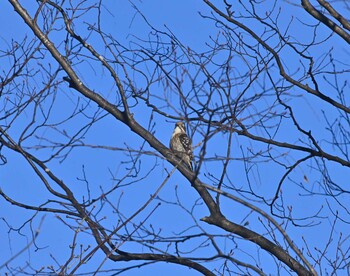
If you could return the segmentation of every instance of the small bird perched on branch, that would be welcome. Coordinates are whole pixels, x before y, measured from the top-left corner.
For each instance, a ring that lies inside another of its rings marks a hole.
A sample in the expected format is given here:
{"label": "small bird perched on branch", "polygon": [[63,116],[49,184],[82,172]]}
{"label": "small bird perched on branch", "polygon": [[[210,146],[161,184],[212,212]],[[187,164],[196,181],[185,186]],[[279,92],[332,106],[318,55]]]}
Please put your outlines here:
{"label": "small bird perched on branch", "polygon": [[170,148],[176,156],[182,160],[189,168],[192,172],[193,171],[193,167],[192,162],[193,158],[192,143],[186,132],[185,125],[183,122],[178,122],[175,124],[175,128],[170,141]]}

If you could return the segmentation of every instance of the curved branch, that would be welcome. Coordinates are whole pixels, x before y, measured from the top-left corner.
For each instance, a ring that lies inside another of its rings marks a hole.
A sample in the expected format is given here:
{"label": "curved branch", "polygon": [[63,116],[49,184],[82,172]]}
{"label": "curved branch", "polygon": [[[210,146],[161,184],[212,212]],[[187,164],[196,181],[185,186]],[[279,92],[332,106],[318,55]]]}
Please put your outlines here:
{"label": "curved branch", "polygon": [[286,73],[283,63],[277,52],[271,47],[258,35],[249,28],[243,24],[229,16],[224,13],[208,0],[203,0],[213,11],[226,20],[242,29],[251,35],[251,36],[271,53],[276,61],[277,64],[280,71],[280,75],[292,84],[318,97],[324,101],[327,102],[335,107],[340,109],[350,114],[350,108],[336,101],[322,93],[317,89],[312,89],[308,84],[304,84],[294,79]]}
{"label": "curved branch", "polygon": [[350,25],[349,21],[333,8],[331,4],[324,0],[318,0],[318,1],[334,18],[338,20],[339,24],[340,22],[344,28],[350,31]]}
{"label": "curved branch", "polygon": [[[330,29],[336,33],[341,37],[348,43],[350,44],[350,35],[345,31],[341,28],[334,22],[319,11],[311,4],[309,0],[302,0],[301,2],[304,9],[312,16],[316,19],[321,22],[325,25]],[[321,1],[322,5],[326,7],[328,11],[335,15],[336,18],[342,23],[344,27],[349,28],[349,23],[341,16],[338,13],[334,13],[334,9],[328,4],[327,6],[325,1]]]}
{"label": "curved branch", "polygon": [[15,201],[4,193],[0,187],[0,196],[1,196],[7,201],[13,205],[23,208],[36,211],[42,212],[59,213],[64,214],[75,217],[80,217],[75,213],[70,211],[57,209],[52,208],[42,207],[33,206]]}
{"label": "curved branch", "polygon": [[[64,79],[69,82],[70,86],[108,112],[118,120],[128,126],[135,133],[149,143],[149,145],[158,151],[184,175],[191,183],[203,200],[210,212],[210,216],[203,218],[202,220],[235,234],[255,243],[265,250],[269,252],[300,275],[313,275],[309,271],[280,247],[257,233],[226,219],[211,195],[202,182],[198,179],[196,174],[192,172],[171,153],[169,149],[165,146],[152,134],[144,128],[131,116],[121,111],[115,106],[98,94],[94,92],[84,85],[75,72],[68,61],[64,58],[50,40],[41,30],[32,19],[25,9],[15,0],[9,0],[17,12],[50,52],[51,54],[62,67],[69,77]],[[129,254],[116,250],[119,256],[110,256],[111,259],[128,261],[139,257],[143,260],[156,258],[163,261],[183,264],[194,268],[202,272],[207,275],[213,275],[209,270],[189,260],[161,254]],[[100,236],[100,232],[106,239],[108,236],[103,229],[89,217],[83,208],[77,201],[72,193],[62,182],[58,182],[65,191],[69,199],[78,212],[80,216],[86,220],[90,228],[99,247],[105,252],[110,252],[104,241]],[[280,68],[280,72],[287,80],[313,94],[350,113],[350,109],[332,100],[318,91],[312,89],[296,81],[286,74],[277,53],[247,28],[227,17],[230,22],[237,24],[249,32],[274,55]],[[83,46],[88,47],[83,40],[82,40]],[[208,5],[212,5],[210,2],[205,0]],[[123,94],[122,89],[119,93]]]}
{"label": "curved branch", "polygon": [[41,227],[45,218],[45,216],[43,216],[40,221],[38,228],[37,228],[31,241],[22,249],[11,257],[11,258],[1,265],[0,266],[0,270],[6,266],[20,255],[31,247],[35,242],[40,233]]}
{"label": "curved branch", "polygon": [[220,194],[237,202],[243,205],[260,214],[273,224],[279,231],[283,236],[284,237],[288,244],[305,264],[311,272],[315,275],[317,275],[317,274],[313,267],[307,260],[302,253],[287,234],[277,221],[272,217],[268,214],[259,208],[242,199],[222,190],[211,186],[206,184],[203,184],[206,188],[210,190]]}
{"label": "curved branch", "polygon": [[162,254],[154,254],[144,253],[146,254],[138,253],[131,253],[123,252],[118,250],[118,251],[121,255],[111,257],[112,260],[117,261],[143,260],[153,260],[172,263],[183,265],[192,268],[205,275],[209,275],[212,276],[216,275],[208,269],[201,265],[186,258],[180,258],[175,256]]}
{"label": "curved branch", "polygon": [[298,273],[298,275],[307,276],[318,275],[309,271],[304,267],[295,259],[285,252],[283,248],[277,245],[260,235],[255,232],[240,225],[232,222],[228,220],[222,216],[211,216],[209,217],[204,217],[202,220],[210,224],[215,225],[229,232],[234,233],[242,237],[247,240],[251,241],[259,245],[260,247],[274,255],[277,258],[284,263],[294,271]]}

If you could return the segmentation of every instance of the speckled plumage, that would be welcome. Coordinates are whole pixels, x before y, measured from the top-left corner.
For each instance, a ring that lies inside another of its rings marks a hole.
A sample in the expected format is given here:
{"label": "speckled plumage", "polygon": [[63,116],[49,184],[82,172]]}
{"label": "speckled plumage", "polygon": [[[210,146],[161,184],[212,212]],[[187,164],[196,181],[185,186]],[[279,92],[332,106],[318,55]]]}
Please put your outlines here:
{"label": "speckled plumage", "polygon": [[175,128],[170,141],[170,148],[178,158],[180,158],[193,172],[192,159],[193,161],[192,143],[190,139],[186,133],[185,124],[182,122],[177,122],[175,126]]}

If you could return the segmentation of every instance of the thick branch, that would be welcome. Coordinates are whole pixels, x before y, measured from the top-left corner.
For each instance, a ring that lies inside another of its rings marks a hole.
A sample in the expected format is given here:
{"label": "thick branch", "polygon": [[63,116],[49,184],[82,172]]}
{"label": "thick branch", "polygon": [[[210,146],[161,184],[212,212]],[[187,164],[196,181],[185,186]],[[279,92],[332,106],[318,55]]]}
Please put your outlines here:
{"label": "thick branch", "polygon": [[335,9],[334,9],[330,3],[324,0],[318,0],[318,1],[330,14],[331,15],[340,23],[341,23],[344,28],[350,31],[350,22]]}
{"label": "thick branch", "polygon": [[178,264],[186,266],[192,268],[205,275],[215,276],[213,275],[216,275],[203,266],[197,263],[185,258],[181,258],[169,255],[161,254],[157,254],[127,253],[125,252],[120,255],[116,256],[111,256],[111,260],[118,261],[144,260],[149,260],[166,262]]}
{"label": "thick branch", "polygon": [[307,276],[317,275],[313,274],[304,267],[296,260],[292,257],[281,247],[273,243],[267,239],[260,235],[242,226],[232,222],[221,216],[211,216],[209,217],[204,217],[202,220],[210,224],[215,225],[231,233],[234,233],[242,237],[247,240],[251,241],[257,244],[262,248],[269,252],[275,256],[289,267],[294,271],[298,273],[298,275]]}
{"label": "thick branch", "polygon": [[[183,163],[179,164],[179,160],[157,139],[148,131],[144,128],[131,116],[122,112],[115,106],[96,93],[91,90],[84,85],[75,72],[68,61],[64,58],[52,43],[31,18],[25,9],[15,0],[9,0],[15,9],[34,33],[41,41],[69,76],[66,80],[69,81],[71,87],[95,103],[117,119],[130,127],[131,131],[141,137],[149,143],[149,145],[166,157],[169,162],[178,167],[181,173],[189,180],[200,195],[210,212],[210,216],[202,220],[242,237],[255,243],[275,256],[300,275],[310,275],[312,274],[280,247],[257,233],[250,230],[244,227],[229,221],[222,215],[219,208],[208,191],[194,173],[189,170]],[[148,254],[129,254],[125,253],[118,256],[108,256],[113,260],[129,260],[139,258],[143,260],[151,259],[182,264],[191,267],[200,271],[206,275],[213,275],[211,272],[202,266],[189,260],[166,255]],[[296,81],[286,74],[277,53],[266,44],[255,34],[241,24],[240,27],[245,29],[273,54],[279,65],[281,74],[292,83],[344,110],[350,113],[350,109],[332,100],[318,91],[313,90],[307,86]],[[80,216],[86,220],[97,242],[102,250],[107,253],[111,252],[107,247],[99,234],[101,233],[106,237],[103,229],[99,229],[99,225],[91,220],[86,214],[81,205],[77,202],[72,193],[62,182],[60,186],[65,190],[67,196],[79,213]],[[209,5],[216,9],[209,1],[204,1]],[[231,22],[232,18],[225,17]],[[121,95],[125,92],[120,91]],[[221,16],[225,16],[221,14],[217,11]],[[89,49],[93,49],[90,45]],[[237,22],[232,23],[239,24]]]}
{"label": "thick branch", "polygon": [[[346,31],[341,28],[334,22],[319,11],[307,0],[302,0],[301,3],[305,10],[316,19],[321,22],[325,25],[330,29],[336,33],[341,37],[348,43],[350,44],[350,36]],[[338,17],[341,23],[343,21],[342,18]]]}

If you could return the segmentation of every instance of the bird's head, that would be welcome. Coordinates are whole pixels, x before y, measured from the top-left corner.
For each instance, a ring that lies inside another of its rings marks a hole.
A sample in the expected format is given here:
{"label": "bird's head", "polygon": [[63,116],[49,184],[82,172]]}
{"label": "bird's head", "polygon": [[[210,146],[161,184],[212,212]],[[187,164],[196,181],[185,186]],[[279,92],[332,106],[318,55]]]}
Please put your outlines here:
{"label": "bird's head", "polygon": [[180,133],[184,133],[186,132],[185,125],[184,123],[180,121],[181,122],[177,122],[175,125],[175,132]]}

